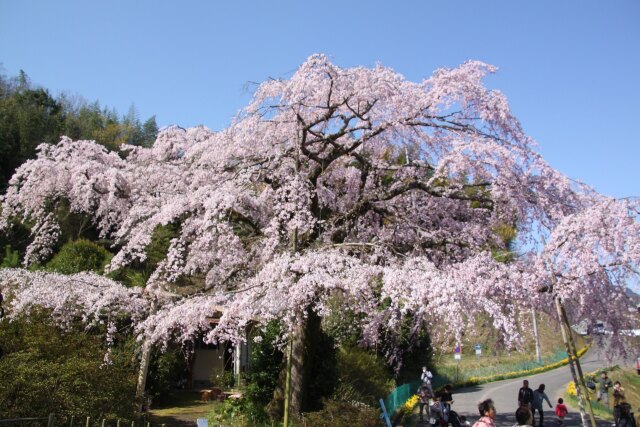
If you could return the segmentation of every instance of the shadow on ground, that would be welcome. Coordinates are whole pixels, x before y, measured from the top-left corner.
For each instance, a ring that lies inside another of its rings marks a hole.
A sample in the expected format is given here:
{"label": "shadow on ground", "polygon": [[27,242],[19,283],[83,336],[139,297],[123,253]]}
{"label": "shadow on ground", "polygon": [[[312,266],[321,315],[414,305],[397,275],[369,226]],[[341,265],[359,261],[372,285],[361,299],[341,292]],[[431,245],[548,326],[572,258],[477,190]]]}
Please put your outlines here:
{"label": "shadow on ground", "polygon": [[[495,421],[496,427],[514,427],[516,423],[515,412],[512,414],[497,414]],[[563,427],[574,427],[583,426],[582,421],[579,413],[570,413],[564,418]],[[431,427],[426,418],[421,422],[417,413],[413,413],[409,420],[405,420],[402,426],[407,427],[413,426],[420,427]],[[544,423],[544,427],[559,427],[558,418],[549,411],[549,414],[545,413]],[[596,419],[598,427],[611,427],[611,422],[600,419]],[[479,416],[467,415],[467,420],[473,425],[479,418]],[[536,427],[538,427],[538,421],[536,418]]]}

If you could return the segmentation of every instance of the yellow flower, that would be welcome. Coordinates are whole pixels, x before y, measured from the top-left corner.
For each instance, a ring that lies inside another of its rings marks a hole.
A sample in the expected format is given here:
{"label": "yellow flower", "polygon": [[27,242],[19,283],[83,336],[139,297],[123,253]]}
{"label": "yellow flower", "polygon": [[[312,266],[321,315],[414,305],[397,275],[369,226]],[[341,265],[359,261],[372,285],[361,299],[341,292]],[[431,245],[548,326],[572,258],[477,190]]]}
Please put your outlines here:
{"label": "yellow flower", "polygon": [[407,414],[412,413],[413,409],[418,402],[419,399],[417,395],[414,395],[408,399],[403,405],[401,409],[401,411]]}

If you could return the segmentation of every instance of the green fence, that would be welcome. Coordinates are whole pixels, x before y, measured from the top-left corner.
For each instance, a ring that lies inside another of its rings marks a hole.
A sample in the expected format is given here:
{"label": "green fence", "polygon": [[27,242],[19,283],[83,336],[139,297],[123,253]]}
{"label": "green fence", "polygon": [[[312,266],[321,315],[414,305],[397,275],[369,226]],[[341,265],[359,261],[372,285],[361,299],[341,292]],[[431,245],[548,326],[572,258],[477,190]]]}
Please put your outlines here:
{"label": "green fence", "polygon": [[391,392],[384,401],[385,406],[390,416],[394,414],[410,397],[417,393],[418,389],[422,383],[418,380],[413,382],[404,384],[398,387]]}

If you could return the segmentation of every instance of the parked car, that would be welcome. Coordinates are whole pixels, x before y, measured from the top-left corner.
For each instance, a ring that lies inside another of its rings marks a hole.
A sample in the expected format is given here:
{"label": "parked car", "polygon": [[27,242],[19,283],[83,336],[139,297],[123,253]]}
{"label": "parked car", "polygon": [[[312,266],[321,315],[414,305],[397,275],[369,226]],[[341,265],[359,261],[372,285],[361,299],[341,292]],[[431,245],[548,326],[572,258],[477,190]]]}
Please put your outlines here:
{"label": "parked car", "polygon": [[593,325],[592,332],[593,335],[601,335],[605,334],[605,330],[604,323],[600,321],[595,321],[597,322]]}

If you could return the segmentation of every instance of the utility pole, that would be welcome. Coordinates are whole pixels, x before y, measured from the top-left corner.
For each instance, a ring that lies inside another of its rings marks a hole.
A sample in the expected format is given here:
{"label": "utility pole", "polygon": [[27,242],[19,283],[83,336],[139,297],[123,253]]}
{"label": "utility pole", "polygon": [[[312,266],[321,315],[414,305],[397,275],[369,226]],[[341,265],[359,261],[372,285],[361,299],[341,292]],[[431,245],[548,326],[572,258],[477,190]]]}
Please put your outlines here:
{"label": "utility pole", "polygon": [[532,305],[533,328],[535,346],[536,354],[536,360],[538,364],[541,364],[541,351],[537,325],[536,311],[534,306]]}

